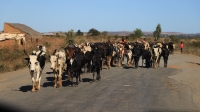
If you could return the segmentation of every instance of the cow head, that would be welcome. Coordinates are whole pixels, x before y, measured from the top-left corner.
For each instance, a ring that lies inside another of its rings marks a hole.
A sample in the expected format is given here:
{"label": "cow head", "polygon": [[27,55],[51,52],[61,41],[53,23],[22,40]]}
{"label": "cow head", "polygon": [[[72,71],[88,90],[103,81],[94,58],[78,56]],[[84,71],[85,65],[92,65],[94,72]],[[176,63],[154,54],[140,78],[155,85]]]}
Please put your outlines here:
{"label": "cow head", "polygon": [[37,56],[35,55],[29,55],[29,59],[30,57],[29,62],[29,68],[31,73],[35,72],[36,69],[40,66],[38,61],[37,60]]}
{"label": "cow head", "polygon": [[57,60],[57,56],[55,55],[51,55],[50,57],[51,67],[49,68],[54,69],[55,69],[56,62]]}

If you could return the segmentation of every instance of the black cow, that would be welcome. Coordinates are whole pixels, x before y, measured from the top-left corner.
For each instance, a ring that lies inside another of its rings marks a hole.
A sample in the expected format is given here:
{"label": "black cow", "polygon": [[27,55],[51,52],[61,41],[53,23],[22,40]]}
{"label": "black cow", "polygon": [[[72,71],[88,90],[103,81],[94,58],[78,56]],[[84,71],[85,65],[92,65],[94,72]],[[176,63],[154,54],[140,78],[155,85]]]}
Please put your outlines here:
{"label": "black cow", "polygon": [[169,51],[172,55],[174,51],[175,50],[174,45],[174,43],[173,42],[169,42],[168,45]]}
{"label": "black cow", "polygon": [[143,66],[143,61],[145,60],[146,67],[151,67],[152,63],[151,56],[151,52],[148,50],[142,50],[142,68]]}
{"label": "black cow", "polygon": [[163,57],[164,61],[164,67],[167,67],[168,59],[170,51],[168,47],[168,44],[161,44],[163,45],[162,48],[162,52],[158,59],[158,67],[160,62],[161,57]]}
{"label": "black cow", "polygon": [[73,82],[73,77],[76,77],[76,81],[75,86],[78,86],[78,83],[81,82],[81,78],[80,73],[81,75],[81,70],[85,64],[85,60],[84,55],[80,50],[81,49],[77,49],[74,53],[71,59],[69,60],[68,61],[69,64],[67,65],[69,65],[68,68],[70,72],[71,78],[72,78],[71,83],[72,87],[74,85]]}
{"label": "black cow", "polygon": [[102,50],[99,48],[95,48],[97,49],[93,49],[92,63],[92,67],[91,68],[93,69],[91,69],[93,73],[93,83],[94,81],[95,71],[97,73],[96,78],[96,80],[100,80],[101,78],[100,72],[102,65],[102,59],[101,61],[102,55]]}
{"label": "black cow", "polygon": [[133,57],[135,64],[135,68],[138,68],[139,59],[142,54],[142,45],[138,43],[136,43],[135,42],[134,47],[132,50]]}
{"label": "black cow", "polygon": [[92,53],[88,51],[85,53],[85,62],[84,71],[85,73],[85,68],[87,68],[87,72],[91,72],[91,67]]}

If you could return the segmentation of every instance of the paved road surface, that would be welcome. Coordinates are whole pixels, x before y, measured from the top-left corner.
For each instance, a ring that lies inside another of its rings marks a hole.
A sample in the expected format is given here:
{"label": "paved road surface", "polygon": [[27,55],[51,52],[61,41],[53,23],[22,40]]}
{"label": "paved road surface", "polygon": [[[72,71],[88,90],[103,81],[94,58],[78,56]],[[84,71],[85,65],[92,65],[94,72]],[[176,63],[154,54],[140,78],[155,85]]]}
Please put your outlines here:
{"label": "paved road surface", "polygon": [[[173,54],[175,55],[170,55],[169,60],[168,68],[163,68],[163,63],[162,61],[159,68],[143,68],[139,67],[138,69],[122,67],[121,68],[113,67],[109,70],[105,69],[101,70],[102,80],[94,83],[90,83],[92,77],[92,73],[85,73],[82,75],[83,83],[82,81],[78,87],[67,87],[68,84],[66,80],[66,74],[63,78],[63,87],[57,88],[53,88],[53,75],[50,69],[50,64],[48,63],[45,68],[42,75],[41,90],[34,93],[31,92],[31,79],[27,68],[20,70],[8,73],[0,74],[0,104],[10,109],[15,109],[19,111],[33,111],[37,112],[41,111],[56,112],[56,111],[61,112],[118,112],[191,112],[200,111],[200,107],[194,102],[192,97],[195,92],[192,88],[177,81],[167,77],[182,73],[184,71],[180,68],[178,68],[180,64],[184,64],[183,61],[179,60],[181,54]],[[141,66],[141,60],[140,63]]]}

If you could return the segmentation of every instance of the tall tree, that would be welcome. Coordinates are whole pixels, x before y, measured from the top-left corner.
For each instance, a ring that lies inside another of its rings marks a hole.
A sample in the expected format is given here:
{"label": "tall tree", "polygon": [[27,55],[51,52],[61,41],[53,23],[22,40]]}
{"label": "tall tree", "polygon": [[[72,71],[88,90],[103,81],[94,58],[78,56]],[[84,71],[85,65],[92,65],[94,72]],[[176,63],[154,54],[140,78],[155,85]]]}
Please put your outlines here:
{"label": "tall tree", "polygon": [[134,31],[134,33],[135,37],[139,38],[144,35],[143,34],[143,33],[141,29],[140,28],[136,28]]}
{"label": "tall tree", "polygon": [[101,33],[99,31],[93,28],[89,30],[87,34],[90,36],[97,36]]}
{"label": "tall tree", "polygon": [[153,35],[155,39],[156,42],[159,38],[160,38],[161,34],[162,31],[161,26],[162,25],[158,24],[155,31],[154,30]]}
{"label": "tall tree", "polygon": [[76,36],[83,36],[83,32],[80,31],[80,29],[76,32]]}

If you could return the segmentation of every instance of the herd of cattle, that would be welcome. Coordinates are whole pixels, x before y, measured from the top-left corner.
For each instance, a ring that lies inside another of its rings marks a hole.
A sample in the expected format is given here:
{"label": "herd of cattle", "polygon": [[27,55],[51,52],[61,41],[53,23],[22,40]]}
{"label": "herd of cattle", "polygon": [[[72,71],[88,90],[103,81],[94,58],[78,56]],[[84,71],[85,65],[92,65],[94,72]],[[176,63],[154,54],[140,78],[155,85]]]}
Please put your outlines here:
{"label": "herd of cattle", "polygon": [[[73,45],[74,47],[69,46],[65,48],[57,49],[50,55],[51,68],[53,72],[55,80],[54,81],[54,88],[62,86],[62,80],[63,72],[66,71],[68,76],[68,80],[72,86],[78,86],[79,82],[81,82],[81,73],[83,73],[82,68],[85,72],[89,72],[93,73],[93,81],[95,81],[95,73],[96,75],[96,80],[101,80],[100,70],[102,70],[103,66],[107,66],[107,69],[109,69],[117,64],[118,67],[121,67],[125,57],[127,58],[127,62],[126,67],[133,67],[138,68],[139,59],[142,57],[142,68],[144,63],[146,67],[153,67],[155,68],[159,66],[160,60],[162,56],[164,60],[164,67],[167,67],[168,57],[171,52],[172,54],[176,46],[172,42],[166,43],[154,42],[150,43],[146,42],[145,43],[137,42],[129,43],[125,44],[105,42],[106,43],[99,42],[97,43],[87,43],[78,45],[76,44]],[[32,79],[32,91],[39,90],[40,88],[40,83],[42,71],[45,65],[45,59],[46,61],[45,52],[46,50],[44,46],[38,52],[34,51],[30,56],[25,52],[29,57],[29,68]],[[76,77],[75,84],[73,78]]]}

